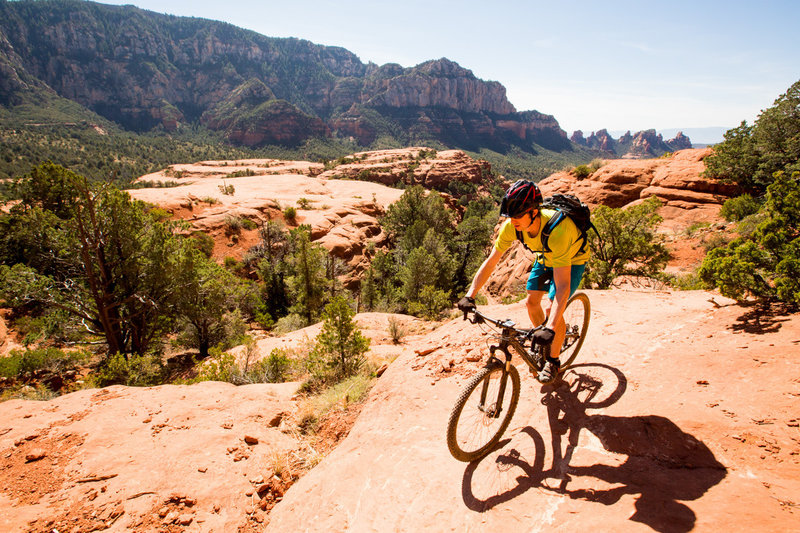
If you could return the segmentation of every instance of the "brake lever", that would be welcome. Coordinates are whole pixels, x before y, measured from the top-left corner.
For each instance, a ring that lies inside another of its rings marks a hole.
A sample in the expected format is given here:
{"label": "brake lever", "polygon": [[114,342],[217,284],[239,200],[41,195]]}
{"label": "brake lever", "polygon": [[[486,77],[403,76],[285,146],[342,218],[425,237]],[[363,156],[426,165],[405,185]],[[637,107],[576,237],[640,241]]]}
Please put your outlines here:
{"label": "brake lever", "polygon": [[482,316],[478,314],[476,309],[472,309],[474,310],[464,312],[464,319],[467,320],[467,316],[470,312],[474,315],[468,320],[473,324],[479,324],[484,322],[483,318]]}

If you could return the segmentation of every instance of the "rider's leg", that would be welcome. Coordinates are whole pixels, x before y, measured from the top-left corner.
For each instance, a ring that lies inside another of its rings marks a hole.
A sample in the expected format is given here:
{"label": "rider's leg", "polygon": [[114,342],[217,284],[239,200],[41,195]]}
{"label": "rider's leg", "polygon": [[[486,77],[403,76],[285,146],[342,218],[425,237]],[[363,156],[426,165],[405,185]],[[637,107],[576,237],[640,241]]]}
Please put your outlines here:
{"label": "rider's leg", "polygon": [[[566,333],[566,324],[563,316],[558,319],[554,325],[554,331],[555,333],[553,341],[551,345],[551,350],[550,357],[554,359],[559,359],[561,348],[563,344]],[[544,312],[544,316],[549,316],[552,305],[552,300],[550,300]]]}
{"label": "rider's leg", "polygon": [[541,305],[542,299],[545,294],[545,291],[529,290],[527,292],[526,306],[529,317],[533,326],[536,327],[544,323],[546,319],[546,315]]}
{"label": "rider's leg", "polygon": [[542,308],[542,299],[547,293],[550,287],[552,280],[552,269],[548,269],[544,267],[543,263],[537,260],[532,266],[526,286],[527,292],[526,307],[533,327],[537,327],[545,322],[546,316]]}
{"label": "rider's leg", "polygon": [[[553,342],[551,346],[551,357],[555,359],[559,358],[561,349],[563,345],[566,332],[566,323],[563,314],[557,321],[554,328],[555,333]],[[579,286],[585,270],[585,265],[572,265],[571,269],[570,286],[570,297],[576,292]],[[552,283],[548,292],[549,301],[545,310],[546,316],[549,316],[555,297],[555,284]]]}
{"label": "rider's leg", "polygon": [[[532,267],[527,284],[528,295],[526,304],[529,316],[533,325],[538,326],[544,323],[553,303],[549,304],[546,310],[542,309],[542,298],[547,293],[552,293],[548,300],[552,302],[555,292],[555,285],[553,281],[553,269],[546,267],[542,263],[537,261]],[[557,360],[547,360],[536,378],[542,383],[550,383],[557,376],[559,364]],[[560,324],[556,324],[554,330],[556,334],[553,344],[560,347],[565,334],[565,327],[561,319]],[[560,349],[553,351],[551,346],[551,358],[559,357]],[[558,331],[561,332],[559,341]]]}

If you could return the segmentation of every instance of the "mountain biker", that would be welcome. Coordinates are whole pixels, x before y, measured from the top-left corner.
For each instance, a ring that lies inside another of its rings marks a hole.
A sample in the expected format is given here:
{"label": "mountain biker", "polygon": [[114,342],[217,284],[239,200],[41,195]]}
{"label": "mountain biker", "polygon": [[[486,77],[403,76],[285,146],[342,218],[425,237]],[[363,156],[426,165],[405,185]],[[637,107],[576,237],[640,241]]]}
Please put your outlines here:
{"label": "mountain biker", "polygon": [[[551,352],[536,379],[542,383],[550,383],[555,379],[560,367],[559,354],[567,330],[562,314],[570,297],[578,288],[590,253],[588,245],[581,249],[584,242],[577,227],[569,217],[564,217],[552,230],[547,243],[547,252],[541,241],[541,230],[558,211],[549,209],[540,209],[542,195],[537,185],[528,180],[519,180],[508,189],[501,203],[500,216],[507,217],[501,228],[489,255],[479,268],[466,295],[457,303],[461,311],[475,310],[475,296],[486,282],[501,258],[517,238],[519,231],[527,248],[536,253],[536,259],[531,269],[527,284],[527,311],[534,327],[544,324],[544,328],[535,331],[533,335],[534,343],[551,346]],[[546,308],[542,309],[542,298],[547,292],[549,301]]]}

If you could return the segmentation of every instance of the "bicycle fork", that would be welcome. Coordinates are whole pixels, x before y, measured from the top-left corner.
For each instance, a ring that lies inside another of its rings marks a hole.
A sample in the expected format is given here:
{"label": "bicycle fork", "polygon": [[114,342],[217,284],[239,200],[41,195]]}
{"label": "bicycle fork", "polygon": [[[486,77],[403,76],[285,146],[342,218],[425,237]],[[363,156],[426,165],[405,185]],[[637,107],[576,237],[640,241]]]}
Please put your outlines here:
{"label": "bicycle fork", "polygon": [[[511,364],[511,356],[506,347],[502,346],[490,346],[490,363],[493,359],[503,365],[499,386],[495,403],[492,406],[492,398],[488,398],[490,403],[487,407],[487,397],[490,380],[489,381],[490,373],[483,382],[481,389],[480,400],[478,407],[479,410],[488,416],[494,418],[499,418],[502,411],[503,400]],[[499,350],[505,354],[505,362],[496,357],[494,353]]]}

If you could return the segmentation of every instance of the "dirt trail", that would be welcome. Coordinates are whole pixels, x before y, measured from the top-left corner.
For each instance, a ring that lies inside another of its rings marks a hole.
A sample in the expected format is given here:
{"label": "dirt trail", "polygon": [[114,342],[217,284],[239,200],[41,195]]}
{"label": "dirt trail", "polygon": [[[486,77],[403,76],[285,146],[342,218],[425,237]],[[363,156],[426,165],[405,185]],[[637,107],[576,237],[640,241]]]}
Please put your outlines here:
{"label": "dirt trail", "polygon": [[[567,373],[560,387],[542,387],[524,371],[521,402],[500,448],[478,463],[464,464],[450,458],[443,435],[449,411],[466,379],[480,363],[466,361],[490,339],[476,327],[458,320],[445,324],[427,337],[412,341],[423,354],[437,345],[443,347],[423,356],[408,350],[385,373],[347,439],[313,471],[297,483],[273,511],[267,531],[485,531],[508,529],[527,531],[576,531],[583,527],[607,530],[680,532],[734,530],[797,531],[800,502],[800,442],[798,403],[800,396],[800,316],[761,315],[704,292],[589,291],[594,308],[590,333],[578,366]],[[486,311],[522,322],[525,315],[522,304],[487,307]]]}

